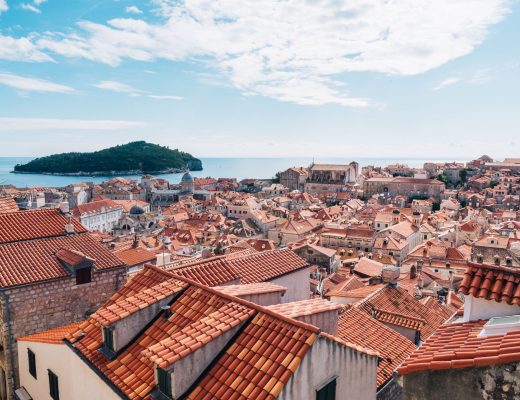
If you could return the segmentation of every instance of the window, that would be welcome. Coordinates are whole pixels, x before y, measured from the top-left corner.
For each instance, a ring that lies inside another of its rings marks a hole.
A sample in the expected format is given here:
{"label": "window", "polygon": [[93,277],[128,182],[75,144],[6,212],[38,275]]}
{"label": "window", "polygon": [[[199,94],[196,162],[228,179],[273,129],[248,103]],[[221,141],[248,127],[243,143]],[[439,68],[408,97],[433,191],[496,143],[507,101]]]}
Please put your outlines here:
{"label": "window", "polygon": [[336,396],[335,397],[336,391],[336,379],[335,379],[330,382],[320,389],[316,391],[316,400],[335,400]]}
{"label": "window", "polygon": [[91,268],[82,268],[76,270],[76,285],[79,285],[89,283],[92,281],[92,277]]}
{"label": "window", "polygon": [[32,350],[28,349],[28,361],[29,371],[32,376],[36,379],[37,379],[36,365],[36,361],[34,352]]}
{"label": "window", "polygon": [[172,396],[171,380],[170,375],[168,372],[160,368],[157,368],[158,382],[158,387],[161,392],[165,395],[171,398]]}
{"label": "window", "polygon": [[104,346],[108,349],[112,351],[114,351],[114,347],[113,332],[110,328],[106,327],[103,327],[103,332]]}
{"label": "window", "polygon": [[48,370],[50,397],[54,400],[59,400],[58,376],[54,374],[51,370]]}

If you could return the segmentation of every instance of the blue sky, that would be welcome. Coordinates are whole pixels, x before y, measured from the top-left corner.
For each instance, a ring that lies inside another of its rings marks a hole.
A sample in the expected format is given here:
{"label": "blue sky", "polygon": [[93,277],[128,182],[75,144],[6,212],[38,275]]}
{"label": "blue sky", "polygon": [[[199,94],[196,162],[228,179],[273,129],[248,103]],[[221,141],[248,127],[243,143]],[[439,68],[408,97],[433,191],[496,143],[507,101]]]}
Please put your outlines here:
{"label": "blue sky", "polygon": [[140,139],[176,147],[201,157],[246,156],[389,157],[473,158],[486,152],[497,159],[520,154],[520,5],[518,1],[496,0],[390,0],[298,0],[281,2],[273,0],[206,0],[102,1],[78,0],[0,0],[0,156],[33,156],[65,151],[88,151]]}

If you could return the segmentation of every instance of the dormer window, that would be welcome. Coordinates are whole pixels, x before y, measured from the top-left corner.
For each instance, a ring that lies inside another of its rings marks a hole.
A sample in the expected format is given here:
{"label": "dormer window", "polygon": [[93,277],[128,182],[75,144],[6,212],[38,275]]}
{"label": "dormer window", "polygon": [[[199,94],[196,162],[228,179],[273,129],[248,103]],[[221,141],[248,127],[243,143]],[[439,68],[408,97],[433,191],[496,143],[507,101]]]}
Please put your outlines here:
{"label": "dormer window", "polygon": [[169,399],[172,399],[172,392],[171,377],[169,372],[164,370],[164,369],[158,367],[156,370],[157,372],[157,386],[160,392]]}
{"label": "dormer window", "polygon": [[100,350],[102,353],[111,359],[115,356],[114,335],[114,334],[113,330],[109,327],[103,327],[102,330],[103,341],[103,345]]}
{"label": "dormer window", "polygon": [[316,400],[335,400],[336,398],[336,379],[334,379],[328,383],[324,386],[316,391]]}

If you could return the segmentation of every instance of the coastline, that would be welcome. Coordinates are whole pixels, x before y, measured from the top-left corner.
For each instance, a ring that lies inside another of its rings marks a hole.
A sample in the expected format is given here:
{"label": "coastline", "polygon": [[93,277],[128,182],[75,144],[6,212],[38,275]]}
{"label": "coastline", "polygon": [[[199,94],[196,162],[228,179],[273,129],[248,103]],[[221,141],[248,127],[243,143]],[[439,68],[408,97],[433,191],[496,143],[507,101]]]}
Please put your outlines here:
{"label": "coastline", "polygon": [[69,172],[61,173],[47,172],[25,171],[19,171],[13,170],[9,173],[16,174],[48,175],[51,176],[63,176],[86,177],[92,176],[93,177],[112,177],[126,175],[151,175],[172,174],[181,173],[187,171],[203,171],[203,168],[198,169],[180,168],[169,168],[169,169],[158,171],[127,170],[123,171],[103,171],[85,172],[81,171],[77,172]]}

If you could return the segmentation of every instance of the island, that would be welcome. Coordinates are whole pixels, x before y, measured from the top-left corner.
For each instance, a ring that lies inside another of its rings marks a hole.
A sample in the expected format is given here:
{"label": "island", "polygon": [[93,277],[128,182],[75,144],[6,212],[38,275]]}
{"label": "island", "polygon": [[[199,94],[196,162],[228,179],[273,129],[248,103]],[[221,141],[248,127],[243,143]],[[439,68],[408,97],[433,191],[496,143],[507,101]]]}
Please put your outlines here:
{"label": "island", "polygon": [[155,174],[180,172],[185,170],[198,171],[202,170],[202,162],[190,154],[163,146],[142,141],[137,141],[126,144],[116,146],[93,152],[74,152],[58,154],[37,158],[25,164],[17,164],[14,168],[14,173],[30,173],[60,175],[95,176],[106,176],[122,174],[126,175],[139,174]]}

